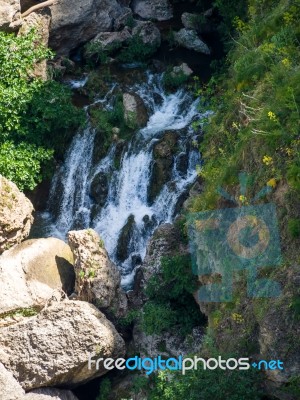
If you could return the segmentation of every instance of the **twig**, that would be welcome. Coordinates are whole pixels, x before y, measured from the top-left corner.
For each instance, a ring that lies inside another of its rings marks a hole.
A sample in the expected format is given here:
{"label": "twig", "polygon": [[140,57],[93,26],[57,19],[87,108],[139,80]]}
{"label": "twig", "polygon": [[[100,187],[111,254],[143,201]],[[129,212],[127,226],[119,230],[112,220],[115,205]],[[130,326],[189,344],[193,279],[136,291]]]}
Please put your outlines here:
{"label": "twig", "polygon": [[22,18],[24,18],[26,17],[33,12],[42,8],[50,6],[55,4],[59,1],[57,0],[48,0],[42,3],[38,4],[37,4],[31,7],[26,11],[22,14],[21,15]]}

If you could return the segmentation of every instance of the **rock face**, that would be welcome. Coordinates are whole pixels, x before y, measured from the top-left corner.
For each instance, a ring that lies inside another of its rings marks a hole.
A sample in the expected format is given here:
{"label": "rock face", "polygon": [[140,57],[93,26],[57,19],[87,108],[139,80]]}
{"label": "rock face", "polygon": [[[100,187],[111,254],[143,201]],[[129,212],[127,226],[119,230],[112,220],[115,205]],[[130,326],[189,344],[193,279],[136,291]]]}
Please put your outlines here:
{"label": "rock face", "polygon": [[148,119],[148,114],[147,110],[143,101],[137,94],[133,93],[123,93],[123,101],[125,120],[127,125],[132,128],[146,126]]}
{"label": "rock face", "polygon": [[125,352],[124,342],[113,326],[100,311],[92,305],[85,302],[68,300],[63,302],[55,303],[46,308],[38,315],[18,324],[0,329],[0,358],[3,364],[14,376],[26,391],[45,386],[64,386],[71,387],[77,384],[82,383],[107,373],[100,362],[99,370],[88,368],[88,355],[92,355],[105,358],[110,357],[115,358],[122,357]]}
{"label": "rock face", "polygon": [[137,35],[141,38],[143,43],[150,46],[155,47],[159,47],[161,43],[161,35],[159,30],[156,26],[155,24],[150,21],[145,22],[139,21],[137,21],[137,25],[133,28],[132,32],[133,36]]}
{"label": "rock face", "polygon": [[71,391],[63,390],[48,388],[40,388],[42,389],[37,389],[25,395],[24,399],[19,399],[22,400],[78,400]]}
{"label": "rock face", "polygon": [[171,19],[173,17],[173,13],[171,5],[168,0],[133,0],[132,4],[132,8],[134,13],[145,19],[154,19],[159,21],[163,21]]}
{"label": "rock face", "polygon": [[0,31],[5,31],[9,32],[16,31],[22,25],[21,14],[20,0],[0,0]]}
{"label": "rock face", "polygon": [[[20,309],[29,308],[42,308],[51,297],[55,291],[62,290],[68,294],[72,292],[75,281],[75,277],[73,265],[73,256],[69,246],[59,239],[53,238],[46,239],[36,239],[26,241],[3,254],[0,258],[0,279],[1,283],[0,300],[0,314],[12,313]],[[9,319],[5,322],[9,323]]]}
{"label": "rock face", "polygon": [[24,194],[20,192],[16,185],[0,175],[0,255],[4,251],[24,240],[29,234],[33,219],[32,215],[33,207],[30,201],[26,198]]}
{"label": "rock face", "polygon": [[[51,15],[48,9],[38,12],[34,12],[24,19],[22,27],[19,31],[18,35],[23,35],[27,33],[32,29],[35,29],[36,34],[39,38],[39,42],[48,48],[49,35],[49,31],[51,19]],[[45,60],[35,65],[34,74],[37,77],[46,80],[47,78],[47,61]]]}
{"label": "rock face", "polygon": [[210,50],[206,44],[199,38],[196,31],[194,30],[184,28],[179,31],[174,33],[174,38],[178,45],[194,51],[210,55]]}
{"label": "rock face", "polygon": [[118,317],[125,315],[127,308],[127,298],[120,286],[120,274],[116,266],[111,262],[100,238],[93,229],[78,231],[71,231],[68,235],[68,240],[75,258],[76,283],[75,288],[78,299],[91,302],[103,311]]}
{"label": "rock face", "polygon": [[90,194],[97,203],[97,205],[101,206],[101,208],[105,204],[107,197],[109,189],[108,184],[108,178],[107,174],[103,172],[99,172],[95,177],[92,182],[91,186],[91,190]]}
{"label": "rock face", "polygon": [[113,31],[114,21],[119,18],[129,10],[123,9],[116,0],[87,0],[83,1],[69,0],[62,0],[51,6],[52,20],[50,35],[50,46],[57,51],[58,55],[67,55],[69,51],[90,40],[101,32],[108,32]]}
{"label": "rock face", "polygon": [[123,262],[128,258],[129,254],[129,250],[128,248],[131,241],[133,237],[133,234],[135,226],[135,220],[133,215],[130,215],[128,218],[126,223],[122,229],[119,236],[118,241],[116,253],[118,260],[122,261]]}
{"label": "rock face", "polygon": [[19,400],[23,399],[25,392],[14,377],[12,373],[5,368],[1,362],[0,364],[0,376],[1,400]]}

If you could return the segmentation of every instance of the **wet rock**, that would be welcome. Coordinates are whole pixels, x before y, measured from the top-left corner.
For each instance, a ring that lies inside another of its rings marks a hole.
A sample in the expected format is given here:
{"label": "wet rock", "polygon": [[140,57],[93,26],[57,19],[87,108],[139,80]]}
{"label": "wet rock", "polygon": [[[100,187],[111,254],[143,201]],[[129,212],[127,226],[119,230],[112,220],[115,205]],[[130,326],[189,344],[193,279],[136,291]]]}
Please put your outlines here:
{"label": "wet rock", "polygon": [[176,161],[176,165],[177,171],[178,171],[182,174],[186,174],[188,167],[188,155],[184,152],[183,152],[179,154]]}
{"label": "wet rock", "polygon": [[[49,35],[49,31],[51,19],[50,11],[46,9],[41,11],[38,13],[34,12],[32,13],[24,19],[23,24],[21,28],[18,33],[18,35],[26,35],[30,30],[34,29],[38,38],[39,38],[39,43],[48,48]],[[43,60],[42,62],[36,63],[34,69],[33,73],[35,77],[40,78],[43,80],[47,80],[48,76],[47,75],[47,60]]]}
{"label": "wet rock", "polygon": [[62,290],[70,295],[74,289],[75,277],[73,265],[73,255],[68,245],[64,242],[55,238],[48,238],[46,239],[38,239],[28,240],[8,251],[3,254],[0,259],[0,279],[1,283],[0,300],[0,314],[8,313],[12,313],[21,309],[32,308],[42,308],[52,296],[56,290]]}
{"label": "wet rock", "polygon": [[104,50],[113,50],[119,48],[131,38],[132,36],[128,29],[129,28],[124,28],[122,31],[118,32],[103,32],[98,34],[92,41],[92,43],[97,43]]}
{"label": "wet rock", "polygon": [[155,144],[153,151],[154,163],[153,163],[151,176],[148,191],[148,200],[150,204],[152,204],[162,189],[162,188],[171,178],[172,174],[172,170],[174,163],[174,156],[177,150],[177,140],[178,138],[175,132],[169,131],[171,132],[166,132],[161,140]]}
{"label": "wet rock", "polygon": [[3,31],[10,32],[18,30],[22,24],[21,15],[21,13],[20,0],[0,0],[0,31]]}
{"label": "wet rock", "polygon": [[20,192],[16,185],[0,175],[0,255],[4,251],[17,244],[28,237],[33,219],[32,213],[33,211],[33,207],[31,203],[22,192]]}
{"label": "wet rock", "polygon": [[68,55],[71,50],[90,40],[101,32],[111,32],[113,29],[114,21],[122,16],[127,11],[115,0],[87,0],[79,2],[75,0],[62,0],[51,6],[52,18],[50,37],[50,46],[60,55]]}
{"label": "wet rock", "polygon": [[103,207],[106,202],[108,194],[109,188],[109,183],[107,174],[103,172],[99,172],[94,178],[91,185],[90,194],[92,198],[96,201],[98,206]]}
{"label": "wet rock", "polygon": [[18,324],[0,329],[0,358],[5,368],[9,370],[26,391],[37,388],[48,386],[62,386],[71,387],[88,381],[102,375],[107,372],[100,363],[100,368],[97,372],[96,368],[88,369],[88,355],[93,354],[105,358],[109,357],[116,358],[124,356],[125,350],[124,342],[114,327],[97,308],[86,302],[65,300],[67,301],[55,303],[42,310],[38,315]]}
{"label": "wet rock", "polygon": [[153,47],[159,47],[161,43],[161,35],[159,30],[153,22],[147,21],[148,22],[137,21],[136,26],[133,28],[132,33],[133,36],[139,36],[144,44]]}
{"label": "wet rock", "polygon": [[68,241],[75,258],[75,266],[76,280],[75,289],[78,299],[90,302],[96,305],[102,311],[110,315],[118,317],[125,315],[127,308],[127,301],[125,293],[120,286],[121,279],[119,270],[110,260],[102,242],[98,234],[92,229],[78,231],[72,231],[68,233]]}
{"label": "wet rock", "polygon": [[168,0],[133,0],[132,4],[132,8],[134,13],[145,19],[154,19],[159,21],[163,21],[171,19],[173,17],[173,13],[171,5]]}
{"label": "wet rock", "polygon": [[194,30],[184,28],[179,31],[174,33],[174,38],[177,44],[188,49],[192,50],[209,55],[211,54],[211,52],[207,45],[199,38],[196,31]]}
{"label": "wet rock", "polygon": [[119,236],[118,241],[116,253],[118,259],[122,262],[126,260],[128,258],[129,254],[129,249],[128,249],[130,242],[132,238],[135,225],[135,220],[133,215],[130,215],[128,218],[126,223],[122,229]]}
{"label": "wet rock", "polygon": [[127,125],[131,128],[142,127],[146,125],[148,120],[148,113],[144,103],[140,96],[134,93],[123,93],[123,101],[125,120]]}

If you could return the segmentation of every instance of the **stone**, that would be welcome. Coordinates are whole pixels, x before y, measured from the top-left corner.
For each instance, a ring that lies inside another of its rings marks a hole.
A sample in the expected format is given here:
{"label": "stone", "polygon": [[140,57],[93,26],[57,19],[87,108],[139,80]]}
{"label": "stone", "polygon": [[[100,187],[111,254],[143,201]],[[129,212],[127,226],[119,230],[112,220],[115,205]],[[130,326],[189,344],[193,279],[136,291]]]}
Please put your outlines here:
{"label": "stone", "polygon": [[129,28],[124,28],[122,31],[118,32],[103,32],[98,34],[92,41],[92,43],[96,43],[100,45],[103,50],[111,50],[116,49],[120,47],[129,40],[132,36],[128,29]]}
{"label": "stone", "polygon": [[130,215],[127,220],[119,235],[117,247],[116,252],[117,257],[119,261],[124,262],[128,257],[130,252],[129,249],[130,242],[132,239],[135,226],[135,220],[133,215]]}
{"label": "stone", "polygon": [[171,75],[174,77],[178,76],[179,74],[183,74],[188,77],[192,75],[193,74],[193,70],[185,63],[183,63],[179,66],[174,66],[172,70]]}
{"label": "stone", "polygon": [[216,28],[211,20],[209,20],[213,13],[213,9],[210,9],[205,12],[201,14],[197,14],[191,13],[186,12],[182,14],[181,20],[185,28],[188,29],[194,30],[201,34],[208,34],[216,30]]}
{"label": "stone", "polygon": [[12,373],[5,368],[1,362],[0,364],[0,389],[1,391],[0,396],[1,400],[21,400],[24,398],[25,392],[15,378]]}
{"label": "stone", "polygon": [[10,32],[18,30],[22,24],[21,15],[21,11],[20,0],[0,0],[0,31],[3,31]]}
{"label": "stone", "polygon": [[116,0],[87,0],[83,1],[69,0],[61,0],[52,6],[51,5],[52,19],[50,34],[50,47],[54,49],[58,55],[67,55],[74,49],[94,38],[99,32],[109,32],[113,31],[114,21],[129,11],[121,6]]}
{"label": "stone", "polygon": [[25,395],[24,399],[19,399],[22,400],[78,400],[77,398],[71,391],[67,390],[63,390],[51,388],[40,388],[42,389],[37,389],[32,391]]}
{"label": "stone", "polygon": [[168,0],[133,0],[131,7],[134,13],[145,19],[152,19],[160,21],[164,21],[173,18],[173,12],[171,4]]}
{"label": "stone", "polygon": [[119,31],[126,27],[129,27],[133,21],[133,17],[132,10],[128,7],[124,7],[123,10],[122,14],[114,20],[114,29],[115,31]]}
{"label": "stone", "polygon": [[64,242],[55,238],[49,238],[45,239],[36,239],[28,240],[10,250],[5,252],[0,258],[0,279],[1,283],[0,300],[0,314],[13,313],[21,309],[32,308],[42,308],[53,295],[54,291],[65,291],[68,295],[72,293],[74,287],[75,279],[73,264],[73,255],[68,245]]}
{"label": "stone", "polygon": [[153,153],[154,159],[154,164],[153,162],[148,192],[148,200],[151,205],[155,200],[161,191],[164,185],[171,180],[172,173],[172,169],[174,164],[174,156],[177,150],[177,143],[178,137],[175,131],[170,131],[164,133],[163,137],[154,145]]}
{"label": "stone", "polygon": [[108,194],[109,188],[109,183],[107,173],[103,172],[99,172],[94,178],[91,184],[90,193],[91,197],[96,201],[98,206],[103,207],[106,202]]}
{"label": "stone", "polygon": [[179,31],[174,33],[174,38],[176,43],[181,46],[194,51],[209,55],[211,54],[211,52],[207,45],[199,38],[196,31],[195,30],[183,28]]}
{"label": "stone", "polygon": [[117,358],[125,355],[125,344],[111,322],[95,307],[87,302],[66,300],[62,302],[55,303],[43,309],[38,315],[18,324],[0,329],[0,358],[3,364],[14,376],[25,391],[47,386],[57,386],[70,388],[105,374],[107,371],[100,362],[98,371],[94,368],[88,369],[88,358],[90,354],[98,358]]}
{"label": "stone", "polygon": [[[18,35],[26,35],[30,30],[34,29],[38,38],[39,38],[39,43],[48,48],[49,35],[49,31],[51,19],[51,15],[48,9],[37,12],[34,12],[30,14],[23,20],[23,24],[21,28],[18,33]],[[47,60],[43,60],[42,62],[36,63],[34,69],[33,73],[35,77],[40,78],[43,80],[47,80]]]}
{"label": "stone", "polygon": [[75,289],[78,299],[90,302],[94,304],[100,309],[111,317],[120,317],[125,315],[127,311],[127,300],[125,292],[120,287],[121,278],[119,270],[110,259],[98,234],[92,229],[86,230],[68,232],[68,241],[75,258],[75,264],[76,282]]}
{"label": "stone", "polygon": [[4,251],[26,239],[29,234],[33,219],[32,213],[33,211],[33,207],[31,203],[22,192],[20,192],[16,185],[0,175],[0,253],[1,255]]}
{"label": "stone", "polygon": [[131,128],[142,127],[146,125],[148,121],[148,113],[144,103],[140,96],[134,93],[123,93],[123,99],[124,113],[126,124]]}
{"label": "stone", "polygon": [[159,47],[161,43],[161,36],[160,31],[153,22],[148,21],[146,22],[141,21],[137,21],[136,25],[133,29],[132,31],[132,35],[140,37],[143,43],[152,47]]}

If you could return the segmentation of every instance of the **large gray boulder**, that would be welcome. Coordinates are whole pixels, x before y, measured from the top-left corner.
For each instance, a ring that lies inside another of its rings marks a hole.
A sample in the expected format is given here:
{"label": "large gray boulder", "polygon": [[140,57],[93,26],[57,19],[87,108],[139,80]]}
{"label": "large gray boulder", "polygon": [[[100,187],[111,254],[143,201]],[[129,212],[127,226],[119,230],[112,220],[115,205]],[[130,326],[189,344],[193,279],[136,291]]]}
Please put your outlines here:
{"label": "large gray boulder", "polygon": [[156,26],[155,24],[150,21],[137,21],[135,26],[132,31],[132,35],[135,36],[139,36],[144,44],[147,45],[154,47],[159,47],[161,43],[161,36],[160,31]]}
{"label": "large gray boulder", "polygon": [[171,19],[173,17],[173,13],[171,5],[168,0],[133,0],[131,7],[134,13],[145,19],[154,19],[159,21],[163,21]]}
{"label": "large gray boulder", "polygon": [[148,113],[144,103],[141,97],[135,93],[123,93],[123,101],[125,121],[127,126],[134,129],[138,127],[142,127],[146,125],[148,120]]}
{"label": "large gray boulder", "polygon": [[116,0],[86,0],[82,1],[72,0],[61,0],[51,7],[52,19],[50,34],[50,46],[60,55],[67,55],[71,50],[76,48],[80,45],[90,40],[101,32],[108,32],[113,31],[115,20],[119,19],[125,13],[129,11],[123,8]]}
{"label": "large gray boulder", "polygon": [[89,369],[88,361],[89,355],[99,358],[114,358],[123,357],[125,352],[125,343],[109,320],[94,306],[86,302],[66,300],[62,302],[55,302],[46,307],[37,315],[15,325],[0,329],[0,359],[3,364],[14,376],[25,391],[47,386],[65,386],[69,388],[78,384],[83,383],[107,373],[101,362],[98,369],[94,368]]}
{"label": "large gray boulder", "polygon": [[103,51],[104,50],[112,50],[122,46],[125,42],[129,40],[132,36],[128,29],[129,28],[124,28],[122,31],[118,32],[102,32],[97,35],[92,41],[92,43],[97,43]]}
{"label": "large gray boulder", "polygon": [[7,314],[7,317],[0,320],[0,326],[16,322],[13,313],[29,308],[39,309],[43,307],[52,296],[54,292],[62,290],[68,294],[72,292],[74,286],[75,278],[73,263],[73,255],[68,245],[59,239],[53,238],[39,239],[28,240],[6,252],[0,258],[0,280],[1,284],[0,297],[0,314]]}
{"label": "large gray boulder", "polygon": [[15,31],[22,25],[21,14],[20,0],[0,0],[0,31],[4,31],[9,32]]}
{"label": "large gray boulder", "polygon": [[33,207],[31,203],[22,192],[20,192],[16,185],[2,176],[0,174],[0,254],[4,252],[4,251],[26,239],[29,234],[33,219],[32,213],[33,211]]}
{"label": "large gray boulder", "polygon": [[113,262],[110,260],[102,242],[98,234],[92,229],[77,231],[72,231],[68,233],[68,241],[75,258],[75,265],[76,281],[75,290],[78,299],[90,302],[96,305],[102,311],[108,313],[110,317],[120,317],[125,315],[127,311],[127,299],[125,293],[120,286],[121,280],[120,272]]}
{"label": "large gray boulder", "polygon": [[206,44],[199,38],[196,31],[195,30],[183,28],[179,32],[175,32],[174,35],[175,42],[179,45],[188,49],[192,50],[209,55],[211,54],[210,50]]}

